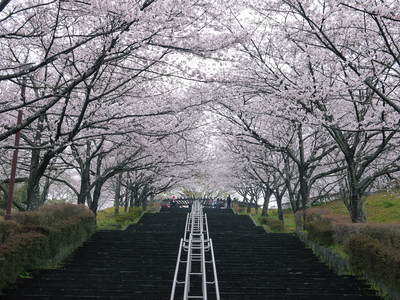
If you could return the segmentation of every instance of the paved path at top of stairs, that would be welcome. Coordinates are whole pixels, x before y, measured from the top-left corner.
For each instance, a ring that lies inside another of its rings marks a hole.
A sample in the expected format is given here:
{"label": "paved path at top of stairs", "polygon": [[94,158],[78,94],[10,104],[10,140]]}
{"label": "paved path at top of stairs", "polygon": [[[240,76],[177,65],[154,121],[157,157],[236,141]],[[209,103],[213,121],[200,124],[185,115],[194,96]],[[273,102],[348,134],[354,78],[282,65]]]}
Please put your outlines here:
{"label": "paved path at top of stairs", "polygon": [[[175,267],[179,241],[183,234],[187,210],[183,209],[170,209],[157,214],[145,214],[138,224],[130,226],[126,231],[100,231],[95,234],[69,257],[61,269],[37,271],[33,279],[22,279],[18,281],[15,289],[8,289],[0,298],[10,300],[45,299],[105,299],[160,300],[169,299],[170,290]],[[229,210],[207,209],[210,235],[213,240],[222,300],[301,299],[378,299],[365,283],[352,277],[338,277],[316,259],[310,250],[305,248],[293,234],[267,234],[260,228],[255,226],[247,216],[236,216]],[[210,295],[209,300],[214,300],[216,296]]]}

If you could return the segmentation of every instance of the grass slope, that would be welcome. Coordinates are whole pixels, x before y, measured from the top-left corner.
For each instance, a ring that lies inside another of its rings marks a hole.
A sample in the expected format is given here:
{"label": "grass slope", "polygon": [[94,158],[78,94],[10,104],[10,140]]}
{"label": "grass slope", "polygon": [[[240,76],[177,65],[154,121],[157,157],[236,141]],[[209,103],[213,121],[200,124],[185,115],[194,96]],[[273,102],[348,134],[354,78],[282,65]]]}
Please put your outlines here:
{"label": "grass slope", "polygon": [[136,223],[142,215],[144,211],[141,207],[136,207],[125,213],[122,208],[117,216],[114,215],[114,208],[112,207],[97,212],[97,230],[121,230],[128,226],[128,225]]}
{"label": "grass slope", "polygon": [[[284,213],[284,231],[279,231],[282,232],[287,232],[285,233],[295,232],[295,227],[294,216],[293,212],[290,211],[292,210],[285,210]],[[257,225],[262,226],[261,218],[261,210],[260,208],[258,214],[256,214],[256,210],[252,207],[250,215],[253,219]],[[269,209],[268,212],[268,217],[272,220],[278,220],[278,213],[277,209]],[[245,208],[234,207],[234,210],[239,214],[244,215],[248,214]]]}
{"label": "grass slope", "polygon": [[[364,204],[364,208],[367,218],[367,223],[396,224],[400,223],[400,191],[394,191],[392,192],[379,192],[368,195],[365,199]],[[337,200],[332,202],[318,206],[318,207],[331,209],[335,214],[348,216],[349,214],[342,200]],[[290,210],[284,210],[284,232],[294,232],[295,228],[294,215]],[[256,215],[255,209],[252,209],[250,214],[258,225],[261,225],[260,218],[261,208],[258,215]],[[276,220],[278,220],[277,209],[269,209],[268,214],[269,218]],[[245,209],[235,209],[240,214],[247,214]]]}
{"label": "grass slope", "polygon": [[[400,194],[395,191],[393,192],[379,192],[368,195],[365,200],[364,204],[364,208],[368,223],[380,223],[393,224],[400,223]],[[338,200],[321,206],[322,207],[331,209],[335,214],[344,215],[348,215],[348,212],[342,200]]]}

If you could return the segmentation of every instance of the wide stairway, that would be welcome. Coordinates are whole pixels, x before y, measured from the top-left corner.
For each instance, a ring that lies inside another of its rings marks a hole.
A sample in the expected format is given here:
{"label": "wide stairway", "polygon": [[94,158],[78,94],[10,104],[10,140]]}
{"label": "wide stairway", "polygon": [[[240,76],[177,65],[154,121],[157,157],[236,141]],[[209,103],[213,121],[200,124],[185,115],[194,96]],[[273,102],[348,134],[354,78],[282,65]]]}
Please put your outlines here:
{"label": "wide stairway", "polygon": [[[187,209],[166,209],[157,214],[145,214],[138,224],[133,225],[124,231],[99,231],[71,255],[60,269],[36,271],[32,279],[20,279],[14,288],[6,290],[0,299],[110,299],[155,300],[169,299],[179,243],[184,231]],[[316,259],[310,250],[305,248],[293,234],[267,234],[260,228],[254,225],[248,217],[234,215],[231,210],[204,209],[208,217],[210,236],[213,241],[222,300],[301,299],[378,299],[365,283],[352,277],[338,277]],[[213,300],[216,296],[211,296],[207,300]]]}

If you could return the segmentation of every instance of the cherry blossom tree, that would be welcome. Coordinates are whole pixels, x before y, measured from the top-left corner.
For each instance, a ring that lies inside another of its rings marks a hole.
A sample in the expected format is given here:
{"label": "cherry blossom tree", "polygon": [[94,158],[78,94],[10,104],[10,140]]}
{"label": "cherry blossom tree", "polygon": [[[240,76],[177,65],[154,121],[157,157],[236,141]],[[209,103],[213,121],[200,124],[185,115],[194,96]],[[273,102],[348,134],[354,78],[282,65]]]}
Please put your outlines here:
{"label": "cherry blossom tree", "polygon": [[[271,3],[248,3],[253,22],[239,17],[231,28],[239,27],[250,33],[248,40],[242,41],[236,50],[236,60],[227,71],[222,72],[221,81],[225,86],[223,95],[217,96],[221,105],[231,113],[226,114],[230,122],[243,128],[248,136],[270,148],[287,155],[287,167],[292,160],[297,167],[294,177],[292,169],[289,174],[299,182],[292,187],[298,187],[302,208],[308,207],[313,183],[346,169],[348,208],[354,222],[363,221],[362,196],[377,178],[398,172],[397,162],[398,158],[392,147],[397,141],[398,113],[392,99],[397,90],[396,71],[392,70],[396,63],[393,53],[387,54],[396,44],[396,35],[377,26],[394,22],[389,28],[394,28],[398,25],[395,19],[387,19],[390,9],[383,4],[371,9],[366,6],[360,7],[339,1],[306,2],[302,1],[275,1]],[[344,163],[333,166],[330,157],[338,148],[342,152],[337,160]],[[280,128],[281,132],[274,137],[272,133]],[[288,187],[288,191],[291,195],[292,188]],[[271,124],[270,119],[278,120]],[[266,119],[270,122],[268,127]]]}

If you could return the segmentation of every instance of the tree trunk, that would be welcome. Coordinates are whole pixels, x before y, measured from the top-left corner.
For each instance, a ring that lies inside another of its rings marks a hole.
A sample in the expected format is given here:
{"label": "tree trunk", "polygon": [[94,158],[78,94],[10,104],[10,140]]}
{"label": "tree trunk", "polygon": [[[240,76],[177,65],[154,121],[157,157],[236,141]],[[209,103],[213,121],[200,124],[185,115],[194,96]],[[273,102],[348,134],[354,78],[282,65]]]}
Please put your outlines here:
{"label": "tree trunk", "polygon": [[102,187],[104,183],[105,182],[100,180],[95,183],[95,188],[94,188],[92,201],[90,207],[89,207],[91,211],[95,214],[97,214],[98,205]]}
{"label": "tree trunk", "polygon": [[351,217],[353,223],[361,223],[366,221],[366,217],[364,213],[363,207],[363,203],[361,195],[357,194],[353,195],[352,195],[350,199],[350,205],[351,209],[350,213]]}
{"label": "tree trunk", "polygon": [[27,209],[30,210],[37,208],[39,206],[40,192],[40,188],[39,184],[41,180],[36,177],[39,177],[38,170],[40,158],[40,151],[38,150],[32,150],[32,152],[30,168],[29,176],[27,186],[27,197],[26,199]]}
{"label": "tree trunk", "polygon": [[347,161],[348,165],[347,170],[347,176],[349,184],[349,202],[347,208],[350,214],[351,220],[354,223],[361,223],[366,221],[366,218],[364,212],[362,198],[362,192],[360,188],[360,180],[357,175],[357,169],[354,161],[351,161],[348,157]]}
{"label": "tree trunk", "polygon": [[297,131],[298,135],[299,143],[299,160],[297,163],[299,178],[300,191],[302,209],[305,210],[304,209],[308,208],[309,202],[309,189],[307,177],[307,170],[309,166],[305,162],[305,154],[303,137],[302,130],[302,125],[300,124]]}
{"label": "tree trunk", "polygon": [[247,209],[246,211],[249,215],[251,212],[251,203],[253,202],[253,198],[254,197],[250,196],[250,199],[247,203]]}
{"label": "tree trunk", "polygon": [[96,177],[95,186],[94,188],[92,200],[89,206],[89,207],[94,214],[97,214],[98,205],[102,187],[104,185],[105,181],[106,180],[101,179],[101,171],[102,165],[103,155],[99,155],[97,159],[96,166]]}
{"label": "tree trunk", "polygon": [[299,177],[300,183],[299,181],[300,187],[299,194],[301,201],[301,209],[307,209],[309,205],[308,196],[309,195],[308,190],[308,185],[305,176],[304,171],[300,171],[300,169],[304,169],[300,167],[299,168]]}
{"label": "tree trunk", "polygon": [[362,193],[359,188],[359,181],[356,175],[355,174],[355,168],[349,167],[348,169],[349,175],[348,173],[349,185],[349,198],[348,209],[353,223],[361,223],[366,221],[366,219],[363,208]]}
{"label": "tree trunk", "polygon": [[128,212],[129,198],[129,189],[128,184],[125,190],[124,206],[124,212],[126,213]]}
{"label": "tree trunk", "polygon": [[140,207],[140,195],[139,188],[136,186],[134,190],[134,206],[136,207]]}
{"label": "tree trunk", "polygon": [[131,187],[129,198],[129,210],[130,212],[133,211],[134,203],[134,192],[132,188],[133,187]]}
{"label": "tree trunk", "polygon": [[[30,169],[28,181],[27,191],[27,195],[26,202],[28,211],[29,210],[37,208],[40,204],[40,185],[39,187],[40,177],[44,174],[39,174],[38,170],[40,165],[40,149],[33,149],[31,156]],[[37,128],[35,130],[35,134],[33,143],[36,145],[40,145],[41,141],[43,128],[43,124],[45,116],[43,115],[38,118]]]}
{"label": "tree trunk", "polygon": [[270,200],[272,193],[272,191],[268,188],[267,188],[263,190],[264,201],[261,215],[263,216],[267,216],[268,214],[268,208]]}
{"label": "tree trunk", "polygon": [[300,209],[297,197],[296,196],[295,190],[292,188],[291,184],[292,174],[291,176],[290,163],[288,158],[285,154],[283,157],[284,161],[285,182],[285,185],[287,189],[290,203],[293,213],[295,213]]}
{"label": "tree trunk", "polygon": [[49,178],[46,178],[42,193],[41,192],[40,199],[40,206],[44,204],[46,202],[48,195],[51,184],[51,182]]}
{"label": "tree trunk", "polygon": [[[90,140],[86,140],[86,155],[85,160],[83,160],[78,157],[81,170],[81,182],[80,191],[78,197],[78,204],[84,204],[87,202],[89,206],[89,201],[87,201],[90,186],[90,179],[91,157],[91,144]],[[79,156],[78,152],[76,155]]]}
{"label": "tree trunk", "polygon": [[282,206],[282,196],[280,195],[275,195],[277,204],[278,212],[278,218],[283,224],[284,220],[284,216]]}
{"label": "tree trunk", "polygon": [[78,204],[85,204],[86,202],[88,192],[90,183],[90,161],[88,164],[86,161],[85,165],[81,171],[81,182],[80,191],[78,197]]}
{"label": "tree trunk", "polygon": [[27,196],[26,200],[27,210],[32,210],[38,207],[40,194],[40,180],[43,175],[44,174],[38,171],[40,170],[34,170],[30,169],[30,175],[28,181],[27,192]]}
{"label": "tree trunk", "polygon": [[147,207],[147,199],[149,190],[149,186],[147,184],[145,185],[144,186],[140,195],[140,199],[141,205],[145,210]]}
{"label": "tree trunk", "polygon": [[116,216],[119,214],[120,200],[121,196],[120,194],[121,188],[122,174],[121,172],[118,176],[116,184],[115,192],[114,205],[114,216]]}

